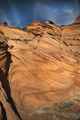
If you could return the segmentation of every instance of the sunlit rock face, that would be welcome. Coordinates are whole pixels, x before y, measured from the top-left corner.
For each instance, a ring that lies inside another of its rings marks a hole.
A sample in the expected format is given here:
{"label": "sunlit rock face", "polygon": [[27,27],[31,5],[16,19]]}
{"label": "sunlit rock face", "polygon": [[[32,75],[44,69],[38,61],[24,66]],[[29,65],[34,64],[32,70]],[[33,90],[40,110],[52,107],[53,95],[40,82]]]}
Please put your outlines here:
{"label": "sunlit rock face", "polygon": [[[53,22],[49,21],[42,24],[40,22],[36,22],[36,25],[32,24],[27,27],[27,31],[25,32],[21,30],[0,25],[0,28],[4,33],[8,40],[8,44],[9,46],[8,51],[10,52],[11,56],[11,62],[8,74],[8,78],[11,91],[11,97],[12,97],[21,116],[23,120],[26,120],[26,114],[27,116],[26,109],[28,113],[30,110],[36,107],[41,107],[47,105],[52,105],[55,103],[61,103],[59,102],[64,101],[67,99],[74,98],[72,97],[76,95],[73,93],[79,93],[80,87],[80,57],[78,54],[74,53],[73,49],[71,49],[67,42],[67,36],[70,37],[70,33],[72,37],[74,36],[73,34],[75,30],[76,35],[77,37],[77,31],[79,32],[80,31],[78,28],[79,26],[75,29],[71,31],[73,25],[69,26],[65,26],[64,29],[55,25]],[[36,28],[32,29],[34,25]],[[40,28],[36,29],[39,26],[40,24]],[[72,39],[71,43],[71,45],[73,41]],[[20,108],[21,109],[23,110],[21,112]],[[46,120],[46,119],[47,118],[43,119]]]}
{"label": "sunlit rock face", "polygon": [[75,22],[68,26],[65,26],[61,27],[62,31],[62,34],[65,39],[65,41],[71,51],[74,52],[75,56],[77,60],[77,73],[76,80],[75,84],[79,87],[80,87],[80,15],[76,20]]}

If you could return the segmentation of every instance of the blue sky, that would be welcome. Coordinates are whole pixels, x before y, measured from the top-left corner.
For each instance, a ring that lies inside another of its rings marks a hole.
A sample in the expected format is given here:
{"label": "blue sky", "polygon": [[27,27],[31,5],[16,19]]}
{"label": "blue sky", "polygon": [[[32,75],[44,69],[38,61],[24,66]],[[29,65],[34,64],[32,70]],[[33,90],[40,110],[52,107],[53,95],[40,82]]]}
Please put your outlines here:
{"label": "blue sky", "polygon": [[9,25],[16,27],[26,27],[29,23],[39,21],[43,23],[46,21],[50,20],[54,22],[55,24],[60,25],[66,25],[70,24],[74,22],[79,15],[80,17],[80,0],[1,0],[0,3],[0,23],[3,23],[4,21],[8,22]]}

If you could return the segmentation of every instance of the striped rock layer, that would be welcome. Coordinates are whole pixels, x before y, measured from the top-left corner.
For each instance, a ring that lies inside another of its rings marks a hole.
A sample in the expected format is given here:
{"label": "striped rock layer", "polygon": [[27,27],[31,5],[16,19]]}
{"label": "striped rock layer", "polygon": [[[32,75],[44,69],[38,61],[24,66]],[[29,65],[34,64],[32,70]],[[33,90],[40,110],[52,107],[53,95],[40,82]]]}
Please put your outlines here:
{"label": "striped rock layer", "polygon": [[[23,119],[24,120],[26,120],[25,113],[19,110],[20,108],[24,111],[29,110],[28,112],[35,107],[49,105],[51,105],[57,102],[58,103],[67,99],[73,98],[75,93],[79,95],[80,86],[80,55],[74,52],[73,48],[70,48],[70,47],[67,42],[67,35],[69,38],[69,35],[73,36],[73,32],[72,31],[70,35],[67,29],[69,29],[71,32],[70,27],[70,26],[66,27],[60,27],[56,25],[51,21],[49,21],[42,24],[40,24],[40,30],[35,24],[35,29],[31,29],[33,28],[34,24],[29,24],[31,25],[26,28],[29,28],[25,31],[24,31],[6,26],[0,25],[0,28],[4,33],[8,41],[9,46],[8,50],[11,55],[11,62],[9,66],[9,69],[7,79],[8,79],[11,92],[11,96],[13,99],[17,108]],[[6,56],[5,58],[2,64],[6,63]],[[80,31],[78,28],[78,30],[74,28],[75,33],[78,33],[75,31]],[[3,70],[5,71],[7,69],[3,66]],[[78,47],[78,51],[76,47],[76,51],[79,52],[79,48]],[[71,28],[75,26],[71,24]],[[3,53],[5,57],[6,55],[4,51]],[[3,57],[0,56],[2,61]],[[79,24],[78,27],[80,27]],[[69,41],[72,42],[74,41]]]}

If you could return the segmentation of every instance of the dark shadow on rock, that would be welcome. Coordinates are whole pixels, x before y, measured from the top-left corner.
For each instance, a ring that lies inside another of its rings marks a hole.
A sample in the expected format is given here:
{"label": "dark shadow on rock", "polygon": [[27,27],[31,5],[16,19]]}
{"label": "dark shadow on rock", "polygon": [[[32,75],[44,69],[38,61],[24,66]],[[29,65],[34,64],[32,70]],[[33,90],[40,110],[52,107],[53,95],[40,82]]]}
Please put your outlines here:
{"label": "dark shadow on rock", "polygon": [[[8,101],[11,106],[14,112],[19,118],[21,120],[22,120],[17,110],[13,100],[11,96],[11,92],[8,79],[7,80],[8,76],[8,73],[10,65],[10,64],[12,61],[11,60],[11,56],[9,52],[7,52],[7,56],[6,67],[5,65],[6,72],[4,74],[3,72],[0,68],[0,78],[2,85],[2,86],[4,89],[6,93],[8,98],[7,101],[7,103]],[[5,118],[4,120],[6,120]]]}
{"label": "dark shadow on rock", "polygon": [[0,101],[1,111],[1,120],[7,120],[6,113],[5,109],[4,108],[2,103]]}

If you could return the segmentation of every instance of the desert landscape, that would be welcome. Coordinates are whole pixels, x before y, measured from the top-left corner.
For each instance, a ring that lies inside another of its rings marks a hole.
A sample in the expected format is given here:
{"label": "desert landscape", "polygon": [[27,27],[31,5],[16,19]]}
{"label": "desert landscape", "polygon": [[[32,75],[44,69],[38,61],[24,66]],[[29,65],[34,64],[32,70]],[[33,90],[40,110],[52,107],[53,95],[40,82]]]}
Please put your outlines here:
{"label": "desert landscape", "polygon": [[17,28],[2,24],[0,24],[0,119],[3,120],[80,120],[80,15],[73,24],[67,25],[63,25],[61,26],[55,25],[55,23],[51,21],[47,21],[43,24],[38,21],[34,23],[30,23],[27,27],[23,29],[21,28]]}

